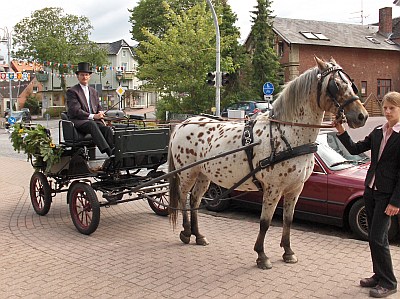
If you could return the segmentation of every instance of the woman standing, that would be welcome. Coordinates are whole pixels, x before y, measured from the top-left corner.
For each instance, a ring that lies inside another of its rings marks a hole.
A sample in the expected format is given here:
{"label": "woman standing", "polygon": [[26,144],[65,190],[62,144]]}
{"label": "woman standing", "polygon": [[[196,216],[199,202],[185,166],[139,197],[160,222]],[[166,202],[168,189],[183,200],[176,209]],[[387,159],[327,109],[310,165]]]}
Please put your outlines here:
{"label": "woman standing", "polygon": [[386,297],[397,292],[397,281],[393,269],[388,238],[388,233],[391,217],[399,214],[400,200],[400,93],[396,92],[388,92],[383,99],[383,112],[387,122],[383,125],[375,128],[364,140],[354,143],[342,124],[334,122],[335,126],[338,131],[338,137],[351,154],[358,154],[366,151],[371,150],[371,164],[366,176],[364,196],[368,224],[369,236],[369,243],[374,273],[372,277],[361,279],[360,282],[361,287],[371,287],[370,294],[371,297],[380,298]]}

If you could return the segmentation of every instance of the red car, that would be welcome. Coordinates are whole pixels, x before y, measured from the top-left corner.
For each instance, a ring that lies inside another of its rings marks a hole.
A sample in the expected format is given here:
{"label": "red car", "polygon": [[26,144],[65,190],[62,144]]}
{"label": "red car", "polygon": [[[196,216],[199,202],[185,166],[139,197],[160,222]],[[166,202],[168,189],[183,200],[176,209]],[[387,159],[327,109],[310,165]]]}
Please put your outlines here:
{"label": "red car", "polygon": [[[368,227],[363,199],[364,185],[364,181],[370,162],[368,156],[364,154],[358,155],[351,155],[336,137],[336,132],[329,130],[321,130],[317,140],[318,146],[318,150],[315,154],[315,166],[312,174],[306,183],[297,203],[294,217],[300,219],[307,220],[344,227],[349,227],[356,236],[363,240],[367,239],[367,229]],[[234,200],[262,205],[262,192],[245,192],[233,191],[230,197],[236,197],[232,199],[211,200],[221,193],[225,190],[221,187],[212,183],[204,197],[211,199],[206,201],[206,206],[208,210],[215,211],[222,211],[228,208],[231,202]],[[389,233],[389,238],[394,240],[399,230],[398,221],[398,217],[392,217],[392,221]],[[282,199],[276,212],[282,214]]]}

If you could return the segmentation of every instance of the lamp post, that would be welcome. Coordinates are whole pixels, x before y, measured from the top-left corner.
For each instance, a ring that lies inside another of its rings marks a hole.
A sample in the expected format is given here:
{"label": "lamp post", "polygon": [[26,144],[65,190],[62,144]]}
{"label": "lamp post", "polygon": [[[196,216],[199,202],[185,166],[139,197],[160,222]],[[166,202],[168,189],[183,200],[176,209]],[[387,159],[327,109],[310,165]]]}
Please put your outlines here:
{"label": "lamp post", "polygon": [[9,77],[9,88],[10,108],[10,116],[13,110],[12,87],[12,81],[11,70],[12,72],[11,63],[11,53],[10,55],[11,49],[11,35],[12,31],[9,31],[7,27],[3,27],[5,28],[0,28],[4,33],[3,37],[1,37],[0,42],[5,43],[6,43],[7,47],[8,62],[9,70],[8,69]]}
{"label": "lamp post", "polygon": [[[118,82],[119,86],[120,87],[121,87],[122,73],[119,69],[116,73],[116,78]],[[123,105],[122,104],[122,95],[118,93],[119,97],[119,110],[122,110]]]}
{"label": "lamp post", "polygon": [[207,0],[207,2],[210,7],[212,13],[214,24],[216,31],[216,79],[215,83],[216,89],[216,102],[215,100],[216,108],[216,116],[220,116],[220,94],[221,82],[220,61],[220,54],[221,56],[220,47],[220,32],[219,28],[218,19],[214,8],[211,2],[211,0]]}

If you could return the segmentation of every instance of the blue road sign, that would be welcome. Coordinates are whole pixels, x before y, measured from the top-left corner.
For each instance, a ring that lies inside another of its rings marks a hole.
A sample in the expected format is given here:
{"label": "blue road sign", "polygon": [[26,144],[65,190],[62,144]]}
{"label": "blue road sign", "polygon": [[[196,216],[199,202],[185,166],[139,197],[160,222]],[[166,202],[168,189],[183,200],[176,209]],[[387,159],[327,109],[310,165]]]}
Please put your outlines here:
{"label": "blue road sign", "polygon": [[274,85],[270,82],[266,82],[263,86],[263,91],[265,95],[272,95],[274,91]]}
{"label": "blue road sign", "polygon": [[10,116],[7,121],[8,121],[9,124],[13,124],[17,121],[16,120],[14,117]]}

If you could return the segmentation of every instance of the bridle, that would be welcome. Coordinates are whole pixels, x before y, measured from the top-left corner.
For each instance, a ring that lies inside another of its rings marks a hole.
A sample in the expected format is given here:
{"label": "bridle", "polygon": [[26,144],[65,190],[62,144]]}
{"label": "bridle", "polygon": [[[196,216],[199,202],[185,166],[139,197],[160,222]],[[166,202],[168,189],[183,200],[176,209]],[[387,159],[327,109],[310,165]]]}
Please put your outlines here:
{"label": "bridle", "polygon": [[343,71],[343,69],[339,66],[333,65],[335,66],[330,67],[321,73],[318,74],[317,99],[318,107],[321,108],[320,104],[320,100],[322,87],[322,83],[326,77],[330,74],[332,74],[329,79],[327,90],[329,97],[333,102],[337,109],[336,116],[335,114],[337,120],[341,120],[345,118],[344,108],[348,105],[359,99],[356,95],[348,99],[341,104],[337,101],[338,91],[339,93],[339,88],[335,80],[334,75],[338,72],[339,76],[344,82],[351,83],[354,94],[358,94],[358,89],[349,75]]}

